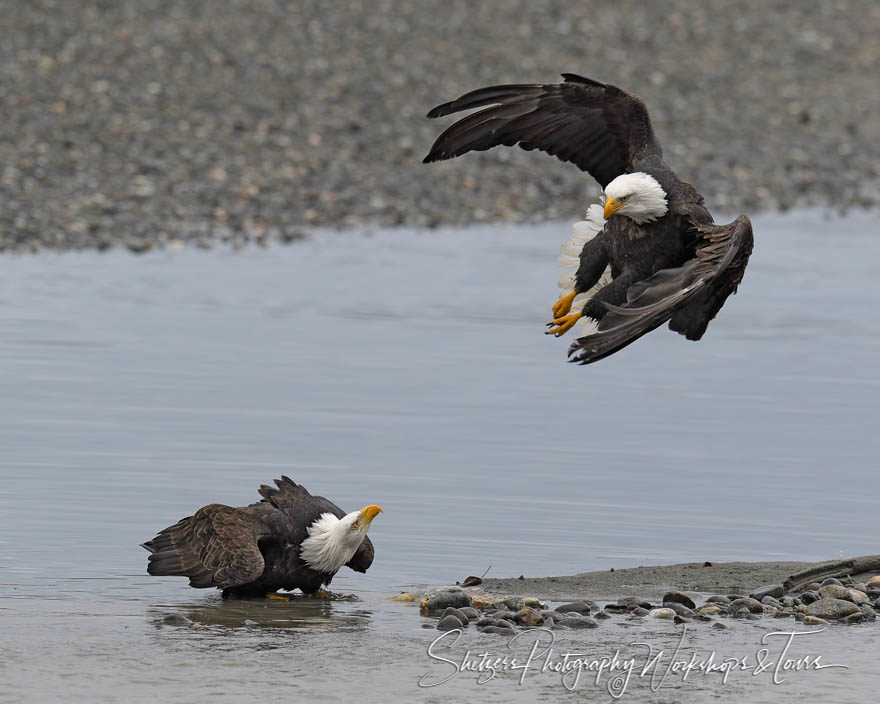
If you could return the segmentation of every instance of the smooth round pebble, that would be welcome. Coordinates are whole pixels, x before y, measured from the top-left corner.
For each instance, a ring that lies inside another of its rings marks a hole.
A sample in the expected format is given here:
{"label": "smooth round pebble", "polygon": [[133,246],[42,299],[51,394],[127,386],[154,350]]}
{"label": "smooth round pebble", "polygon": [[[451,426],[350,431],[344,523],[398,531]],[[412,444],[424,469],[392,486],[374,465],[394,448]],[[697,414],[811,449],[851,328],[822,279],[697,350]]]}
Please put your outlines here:
{"label": "smooth round pebble", "polygon": [[469,618],[459,609],[452,607],[447,607],[442,614],[440,618],[444,618],[451,615],[455,617],[460,621],[461,625],[467,626],[469,623]]}
{"label": "smooth round pebble", "polygon": [[544,618],[541,612],[529,606],[526,606],[518,612],[514,620],[521,625],[532,626],[537,626],[543,623]]}
{"label": "smooth round pebble", "polygon": [[668,601],[669,602],[681,604],[691,610],[696,608],[696,605],[690,597],[683,593],[674,591],[665,593],[662,600],[665,607]]}
{"label": "smooth round pebble", "polygon": [[665,608],[670,608],[675,611],[677,615],[682,616],[689,617],[693,615],[694,611],[688,607],[682,604],[675,602],[665,602],[663,606]]}
{"label": "smooth round pebble", "polygon": [[830,622],[822,618],[815,616],[810,615],[806,615],[803,620],[804,625],[826,625],[830,624]]}
{"label": "smooth round pebble", "polygon": [[784,594],[784,587],[780,584],[775,584],[771,585],[767,585],[756,590],[751,593],[750,597],[759,601],[761,601],[766,597],[781,598]]}
{"label": "smooth round pebble", "polygon": [[677,614],[672,608],[664,607],[654,609],[649,612],[649,616],[653,618],[664,619],[674,619]]}
{"label": "smooth round pebble", "polygon": [[479,618],[480,614],[479,610],[473,607],[468,606],[459,608],[459,611],[464,614],[467,618],[471,620],[475,620]]}
{"label": "smooth round pebble", "polygon": [[742,597],[732,601],[730,605],[731,609],[734,610],[744,607],[751,613],[763,613],[764,608],[762,604],[758,601],[749,597]]}
{"label": "smooth round pebble", "polygon": [[837,584],[829,584],[821,587],[818,591],[820,598],[825,599],[844,599],[846,600],[851,599],[850,590]]}
{"label": "smooth round pebble", "polygon": [[828,619],[837,619],[844,618],[852,614],[860,612],[859,606],[850,601],[833,598],[824,598],[808,605],[805,609],[805,614]]}
{"label": "smooth round pebble", "polygon": [[800,595],[800,599],[803,604],[809,604],[819,600],[821,598],[817,591],[809,590],[804,592]]}
{"label": "smooth round pebble", "polygon": [[730,603],[730,599],[728,597],[721,595],[713,595],[708,597],[706,601],[708,603],[719,604],[726,605]]}
{"label": "smooth round pebble", "polygon": [[452,614],[445,616],[439,620],[436,627],[438,630],[445,631],[463,627],[462,621]]}

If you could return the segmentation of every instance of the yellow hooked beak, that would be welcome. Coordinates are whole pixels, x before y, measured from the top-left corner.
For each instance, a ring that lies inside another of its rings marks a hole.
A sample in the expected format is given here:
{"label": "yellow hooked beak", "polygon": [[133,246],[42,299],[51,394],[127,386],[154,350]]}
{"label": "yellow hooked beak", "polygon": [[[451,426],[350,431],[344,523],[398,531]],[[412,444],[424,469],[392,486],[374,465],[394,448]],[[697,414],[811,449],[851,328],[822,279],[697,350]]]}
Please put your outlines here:
{"label": "yellow hooked beak", "polygon": [[361,517],[359,522],[363,525],[362,530],[366,530],[374,518],[383,511],[378,505],[367,505],[359,511]]}
{"label": "yellow hooked beak", "polygon": [[603,215],[605,219],[607,219],[616,212],[622,207],[623,207],[623,203],[620,203],[613,198],[612,197],[608,197],[605,202]]}

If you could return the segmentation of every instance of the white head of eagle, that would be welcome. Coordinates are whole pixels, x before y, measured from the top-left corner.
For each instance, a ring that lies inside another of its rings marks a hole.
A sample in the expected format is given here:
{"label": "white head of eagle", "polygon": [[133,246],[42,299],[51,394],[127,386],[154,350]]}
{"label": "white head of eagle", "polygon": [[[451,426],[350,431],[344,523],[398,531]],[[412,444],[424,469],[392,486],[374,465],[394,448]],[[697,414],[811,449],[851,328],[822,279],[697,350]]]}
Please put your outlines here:
{"label": "white head of eagle", "polygon": [[654,221],[666,214],[668,209],[666,193],[655,178],[644,172],[635,172],[618,176],[606,185],[605,193],[604,215],[605,219],[616,213],[627,217],[640,224]]}
{"label": "white head of eagle", "polygon": [[383,510],[375,505],[368,505],[362,509],[348,514],[340,518],[328,512],[324,513],[308,527],[309,537],[302,542],[300,556],[309,567],[317,571],[333,574],[350,561],[363,542],[372,521]]}

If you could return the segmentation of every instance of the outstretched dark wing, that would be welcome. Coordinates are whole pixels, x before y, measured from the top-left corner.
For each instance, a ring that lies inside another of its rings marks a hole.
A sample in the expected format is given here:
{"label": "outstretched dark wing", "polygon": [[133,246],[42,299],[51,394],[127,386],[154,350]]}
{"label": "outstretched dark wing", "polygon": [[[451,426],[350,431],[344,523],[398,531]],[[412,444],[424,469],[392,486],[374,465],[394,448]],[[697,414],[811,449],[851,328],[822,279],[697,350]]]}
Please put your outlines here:
{"label": "outstretched dark wing", "polygon": [[161,531],[153,540],[143,544],[150,553],[147,572],[152,575],[186,575],[192,587],[202,588],[214,586],[225,589],[250,583],[260,577],[264,568],[264,560],[258,545],[259,540],[270,535],[270,528],[256,517],[243,510],[218,504],[212,504],[199,509],[196,513]]}
{"label": "outstretched dark wing", "polygon": [[692,340],[699,340],[727,297],[737,290],[753,247],[753,233],[748,217],[741,216],[728,225],[696,224],[695,230],[702,240],[696,251],[696,257],[679,267],[661,270],[645,280],[632,285],[627,291],[627,302],[620,307],[605,303],[609,312],[599,321],[597,333],[577,339],[568,350],[570,361],[582,364],[592,363],[612,354],[669,320],[670,328]]}
{"label": "outstretched dark wing", "polygon": [[[334,503],[322,496],[313,495],[301,485],[296,484],[289,477],[282,475],[281,479],[275,481],[276,487],[262,485],[259,490],[265,501],[268,501],[294,519],[309,525],[322,514],[328,512],[341,519],[346,513]],[[374,547],[368,536],[358,550],[346,566],[360,572],[366,572],[372,563],[374,555]]]}
{"label": "outstretched dark wing", "polygon": [[522,149],[544,151],[589,173],[604,187],[617,176],[631,169],[635,163],[650,154],[661,155],[645,104],[636,96],[614,86],[571,74],[562,74],[565,82],[560,84],[526,84],[493,86],[473,91],[451,102],[436,107],[427,114],[430,119],[473,108],[491,106],[458,121],[440,135],[425,158],[425,163],[456,157],[472,150],[485,150],[499,145],[512,146],[518,144]]}

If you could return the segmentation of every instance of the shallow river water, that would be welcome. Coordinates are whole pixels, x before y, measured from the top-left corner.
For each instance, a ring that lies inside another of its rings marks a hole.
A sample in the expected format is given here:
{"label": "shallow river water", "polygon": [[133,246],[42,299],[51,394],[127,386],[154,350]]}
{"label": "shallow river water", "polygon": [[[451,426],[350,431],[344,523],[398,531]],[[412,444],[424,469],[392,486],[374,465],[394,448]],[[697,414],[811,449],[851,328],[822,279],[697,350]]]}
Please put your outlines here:
{"label": "shallow river water", "polygon": [[[425,231],[396,229],[363,236],[326,232],[293,246],[243,250],[83,253],[2,259],[0,272],[0,701],[328,701],[506,701],[609,700],[603,684],[583,676],[571,694],[554,672],[508,671],[481,685],[465,672],[431,689],[416,684],[429,669],[442,679],[452,668],[426,653],[437,633],[413,606],[387,601],[410,586],[448,583],[491,567],[492,576],[567,574],[593,569],[697,560],[813,560],[877,552],[880,349],[877,266],[880,256],[877,214],[831,217],[805,212],[755,218],[757,246],[742,286],[696,345],[662,328],[595,366],[579,367],[564,362],[568,342],[541,334],[556,295],[556,255],[568,225]],[[182,579],[147,577],[141,541],[207,502],[243,505],[257,499],[256,487],[284,473],[349,510],[373,502],[385,510],[370,529],[378,554],[368,575],[340,571],[332,588],[352,600],[223,603],[215,592],[191,590]],[[769,672],[668,678],[655,694],[647,677],[632,677],[623,701],[860,701],[880,687],[880,626],[866,625],[812,634],[794,649],[849,667],[797,673],[775,686]],[[560,636],[559,651],[581,649],[597,657],[640,639],[670,654],[681,633],[673,624],[630,627],[616,622],[603,629]],[[753,658],[762,634],[779,625],[760,621],[721,632],[690,629],[683,651]],[[449,653],[507,652],[503,641],[471,631]],[[186,615],[194,626],[164,624],[168,614]]]}

